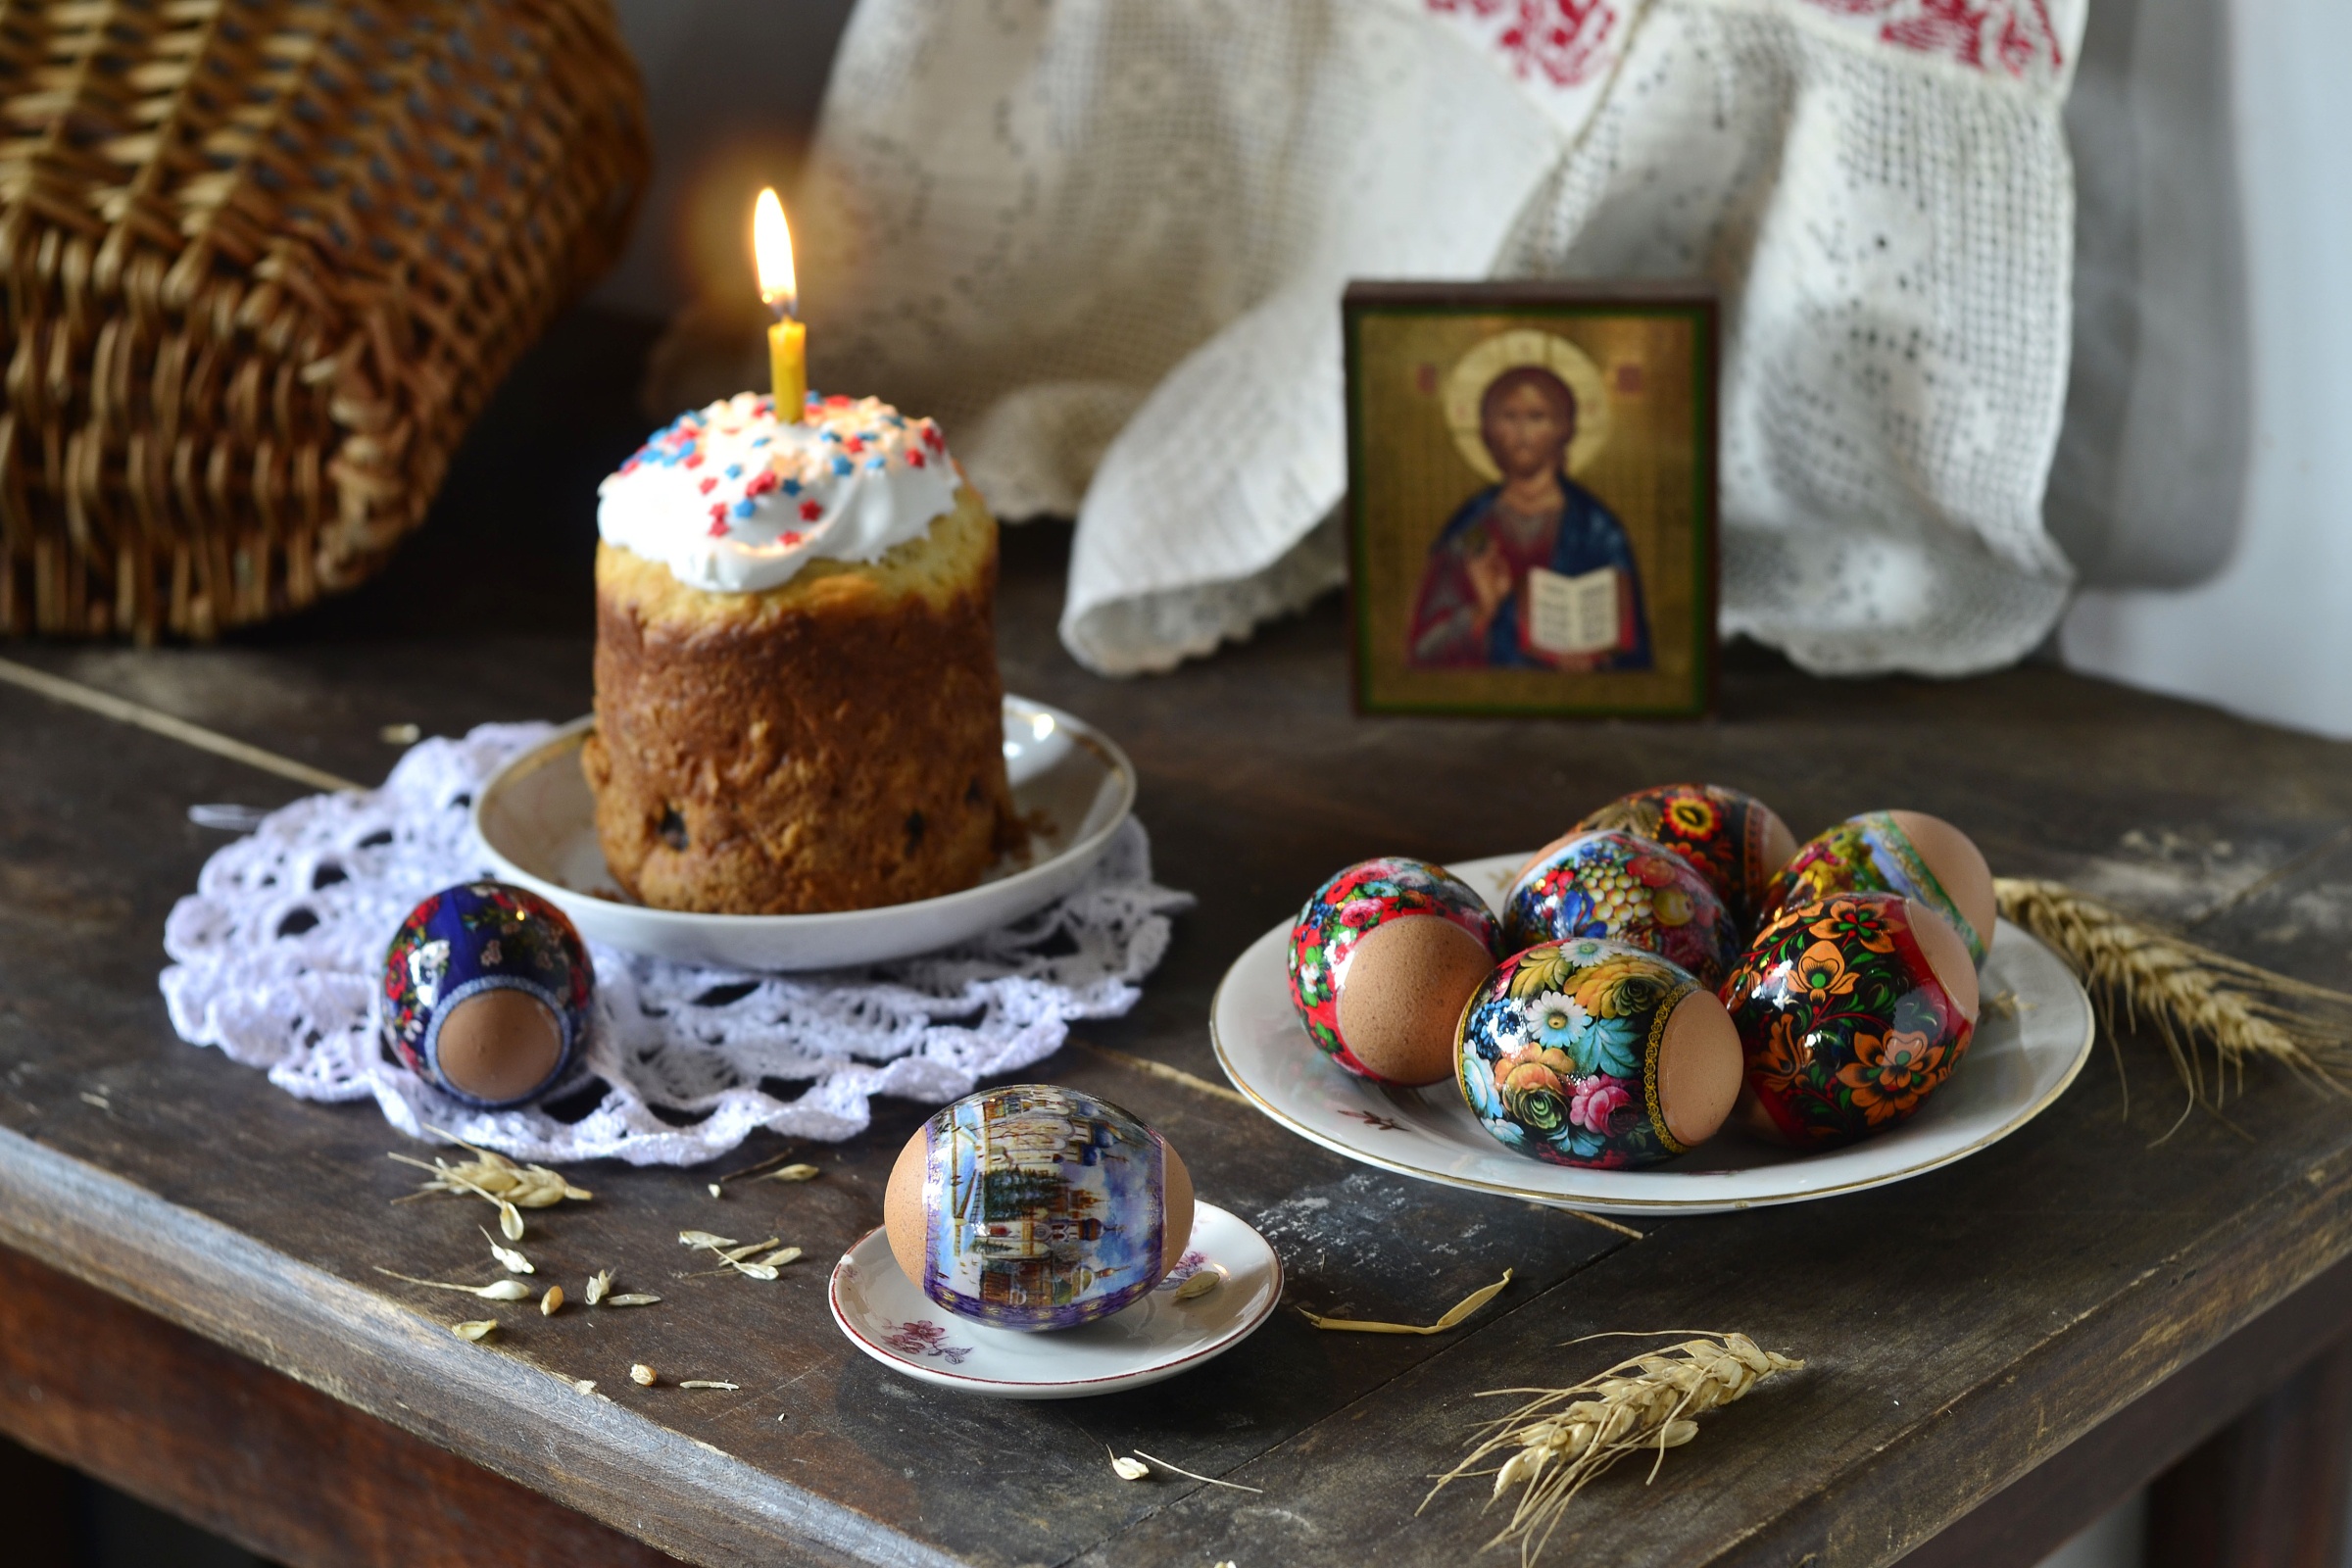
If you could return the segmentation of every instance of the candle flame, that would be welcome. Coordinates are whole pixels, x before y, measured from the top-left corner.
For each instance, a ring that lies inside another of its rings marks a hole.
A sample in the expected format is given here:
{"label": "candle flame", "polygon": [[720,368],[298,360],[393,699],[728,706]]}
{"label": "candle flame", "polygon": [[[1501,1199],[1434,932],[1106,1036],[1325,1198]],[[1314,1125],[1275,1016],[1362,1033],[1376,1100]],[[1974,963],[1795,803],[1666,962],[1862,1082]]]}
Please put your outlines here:
{"label": "candle flame", "polygon": [[795,314],[797,307],[797,282],[790,231],[781,204],[773,188],[762,188],[757,200],[754,217],[754,248],[761,300],[782,315]]}

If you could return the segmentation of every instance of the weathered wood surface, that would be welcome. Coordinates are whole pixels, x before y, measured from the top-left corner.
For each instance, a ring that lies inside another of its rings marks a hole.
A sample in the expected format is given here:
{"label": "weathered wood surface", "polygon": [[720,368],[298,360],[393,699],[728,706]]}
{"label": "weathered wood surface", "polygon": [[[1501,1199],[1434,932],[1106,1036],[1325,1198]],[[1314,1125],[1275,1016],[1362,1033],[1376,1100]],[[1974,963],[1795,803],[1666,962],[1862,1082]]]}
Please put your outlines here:
{"label": "weathered wood surface", "polygon": [[[707,1197],[708,1173],[583,1168],[597,1201],[533,1216],[527,1250],[569,1292],[599,1266],[668,1298],[653,1310],[538,1316],[385,1281],[376,1264],[431,1278],[486,1279],[478,1201],[387,1204],[409,1182],[371,1106],[309,1106],[171,1035],[155,986],[162,917],[220,837],[187,825],[192,802],[283,802],[297,787],[5,686],[0,691],[0,1241],[667,1551],[701,1562],[1406,1563],[1460,1556],[1485,1537],[1473,1488],[1413,1510],[1480,1413],[1475,1390],[1584,1376],[1616,1349],[1561,1343],[1601,1329],[1740,1329],[1811,1364],[1716,1416],[1645,1492],[1631,1472],[1593,1489],[1556,1544],[1556,1559],[1655,1564],[1891,1563],[2352,1253],[2352,1112],[2267,1073],[2251,1076],[2228,1125],[2179,1112],[2160,1054],[2130,1043],[2131,1115],[2104,1055],[2047,1116],[1989,1152],[1898,1187],[1796,1207],[1654,1224],[1634,1244],[1557,1213],[1443,1191],[1330,1156],[1227,1101],[1073,1050],[1039,1070],[1121,1102],[1166,1129],[1209,1197],[1256,1222],[1285,1254],[1293,1304],[1423,1320],[1510,1265],[1518,1281],[1470,1330],[1434,1340],[1320,1335],[1288,1309],[1246,1346],[1197,1373],[1138,1394],[1040,1406],[973,1400],[907,1383],[854,1352],[824,1311],[825,1263],[877,1219],[887,1163],[921,1112],[886,1102],[869,1135],[817,1154],[822,1180]],[[1348,710],[1340,613],[1329,606],[1170,678],[1112,685],[1080,672],[1054,642],[1061,534],[1010,535],[1002,633],[1007,685],[1101,722],[1136,757],[1161,879],[1200,895],[1136,1013],[1080,1038],[1216,1080],[1204,1020],[1224,965],[1338,864],[1380,851],[1455,858],[1532,846],[1622,789],[1696,775],[1756,789],[1805,833],[1857,808],[1907,804],[1961,822],[2002,872],[2057,876],[2197,925],[2207,941],[2318,981],[2352,982],[2352,751],[2037,667],[1963,683],[1812,681],[1757,655],[1730,661],[1720,721],[1672,725],[1355,719]],[[575,322],[489,419],[512,463],[463,458],[441,515],[387,574],[343,604],[226,647],[147,654],[37,648],[0,652],[353,778],[382,775],[387,722],[451,733],[484,720],[573,715],[588,706],[586,564],[594,479],[639,431],[609,400],[567,419],[555,383],[619,385]],[[682,1225],[798,1242],[811,1258],[777,1281],[683,1280]],[[1264,1488],[1263,1495],[1112,1477],[1105,1443]],[[744,1384],[740,1395],[631,1387],[634,1362]],[[489,1346],[463,1346],[438,1325],[493,1311],[510,1326]],[[612,1405],[570,1392],[596,1377]]]}
{"label": "weathered wood surface", "polygon": [[[529,1490],[277,1374],[209,1340],[11,1250],[0,1249],[0,1425],[39,1450],[279,1563],[398,1563],[423,1568],[498,1563],[504,1568],[652,1568],[665,1556]],[[19,1559],[19,1512],[11,1511],[11,1558],[32,1568],[74,1560],[65,1552]]]}

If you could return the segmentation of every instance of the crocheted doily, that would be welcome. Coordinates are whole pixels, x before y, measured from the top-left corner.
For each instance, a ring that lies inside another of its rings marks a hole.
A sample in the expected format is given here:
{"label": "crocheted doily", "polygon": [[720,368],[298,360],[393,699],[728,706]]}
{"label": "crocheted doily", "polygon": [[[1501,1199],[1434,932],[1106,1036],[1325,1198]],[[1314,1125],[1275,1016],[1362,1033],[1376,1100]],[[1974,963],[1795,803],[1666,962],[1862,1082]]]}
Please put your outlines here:
{"label": "crocheted doily", "polygon": [[795,1138],[836,1141],[864,1130],[877,1093],[940,1103],[970,1092],[981,1078],[1028,1067],[1060,1048],[1072,1019],[1124,1014],[1167,947],[1170,917],[1193,900],[1152,881],[1148,836],[1131,818],[1081,887],[1037,914],[954,950],[858,969],[782,977],[685,965],[591,945],[598,998],[580,1068],[535,1107],[501,1111],[472,1110],[424,1083],[386,1055],[372,1011],[382,955],[401,917],[429,892],[490,873],[467,814],[473,794],[507,759],[546,737],[550,725],[483,725],[462,739],[427,739],[408,752],[379,790],[307,797],[264,817],[254,832],[215,854],[168,920],[162,988],[180,1037],[267,1070],[274,1085],[318,1102],[373,1098],[392,1125],[416,1138],[435,1128],[522,1159],[689,1164],[721,1154],[761,1126]]}

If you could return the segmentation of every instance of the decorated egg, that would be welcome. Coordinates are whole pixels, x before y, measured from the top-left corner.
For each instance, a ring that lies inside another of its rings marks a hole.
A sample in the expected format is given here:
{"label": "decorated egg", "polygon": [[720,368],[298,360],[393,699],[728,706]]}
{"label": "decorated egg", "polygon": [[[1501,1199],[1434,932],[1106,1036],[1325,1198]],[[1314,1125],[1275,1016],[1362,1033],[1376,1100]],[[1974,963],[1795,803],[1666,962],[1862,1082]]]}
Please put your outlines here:
{"label": "decorated egg", "polygon": [[1620,830],[1666,846],[1690,863],[1709,882],[1742,932],[1752,929],[1771,879],[1796,851],[1796,840],[1782,818],[1760,800],[1742,792],[1714,784],[1672,784],[1633,792],[1587,815],[1574,831]]}
{"label": "decorated egg", "polygon": [[1740,935],[1721,899],[1703,876],[1680,856],[1660,844],[1619,830],[1573,833],[1539,853],[1518,874],[1505,900],[1502,917],[1505,948],[1520,949],[1544,942],[1590,938],[1623,941],[1672,960],[1713,991],[1740,953]]}
{"label": "decorated egg", "polygon": [[1887,893],[1850,893],[1785,908],[1759,933],[1721,992],[1746,1054],[1742,1119],[1769,1138],[1802,1147],[1825,1147],[1851,1142],[1900,1124],[1950,1075],[1967,1050],[1979,1012],[1978,975],[1960,934],[1944,918],[1918,901]]}
{"label": "decorated egg", "polygon": [[1846,819],[1801,845],[1771,884],[1760,914],[1768,919],[1785,906],[1814,902],[1841,892],[1889,892],[1919,901],[1950,922],[1963,940],[1973,960],[1982,965],[1993,940],[1997,908],[1992,877],[1984,856],[1963,832],[1937,817],[1908,810],[1872,811]]}
{"label": "decorated egg", "polygon": [[1290,994],[1315,1045],[1348,1070],[1369,1078],[1412,1087],[1438,1082],[1451,1071],[1454,1032],[1464,1002],[1494,966],[1497,924],[1476,890],[1437,865],[1405,858],[1385,858],[1352,864],[1326,882],[1308,901],[1294,926],[1289,955]]}
{"label": "decorated egg", "polygon": [[436,1087],[471,1105],[496,1108],[523,1103],[557,1084],[583,1047],[594,972],[577,932],[559,907],[522,889],[491,880],[445,888],[420,902],[403,920],[387,951],[383,964],[381,1020],[386,1040],[402,1062]]}
{"label": "decorated egg", "polygon": [[1557,1164],[1609,1168],[1648,1165],[1673,1157],[1712,1137],[1730,1113],[1741,1090],[1740,1040],[1720,1001],[1687,971],[1647,951],[1617,941],[1582,938],[1539,945],[1503,960],[1477,992],[1461,1018],[1455,1063],[1458,1083],[1472,1111],[1497,1140],[1524,1154]]}
{"label": "decorated egg", "polygon": [[1027,1331],[1068,1328],[1113,1314],[1148,1293],[1180,1258],[1192,1232],[1195,1192],[1183,1161],[1159,1134],[1117,1105],[1074,1090],[1033,1083],[990,1089],[951,1103],[926,1122],[901,1152],[885,1190],[885,1223],[892,1252],[908,1279],[945,1309],[987,1324]]}

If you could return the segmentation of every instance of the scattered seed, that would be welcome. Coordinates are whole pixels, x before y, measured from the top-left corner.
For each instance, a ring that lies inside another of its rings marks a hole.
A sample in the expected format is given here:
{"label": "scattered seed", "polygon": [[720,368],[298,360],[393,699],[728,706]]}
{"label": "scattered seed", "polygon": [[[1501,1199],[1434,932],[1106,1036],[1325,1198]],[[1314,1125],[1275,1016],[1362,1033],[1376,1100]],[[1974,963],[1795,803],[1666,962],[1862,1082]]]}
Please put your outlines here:
{"label": "scattered seed", "polygon": [[722,1193],[722,1186],[716,1182],[712,1182],[708,1185],[708,1190],[711,1198],[715,1199],[720,1197]]}
{"label": "scattered seed", "polygon": [[601,1304],[608,1307],[631,1307],[655,1304],[662,1299],[660,1296],[646,1293],[625,1293],[605,1298]]}
{"label": "scattered seed", "polygon": [[1151,1473],[1148,1465],[1133,1458],[1113,1454],[1111,1463],[1115,1476],[1126,1481],[1139,1481],[1147,1478]]}
{"label": "scattered seed", "polygon": [[585,1289],[584,1298],[586,1304],[593,1307],[601,1302],[610,1291],[612,1279],[612,1271],[608,1269],[601,1271],[590,1278]]}
{"label": "scattered seed", "polygon": [[495,1320],[461,1321],[452,1325],[452,1332],[460,1338],[469,1342],[479,1342],[500,1327]]}
{"label": "scattered seed", "polygon": [[652,1387],[657,1381],[658,1375],[653,1368],[643,1363],[637,1363],[630,1366],[629,1375],[632,1381],[642,1387]]}
{"label": "scattered seed", "polygon": [[419,1286],[461,1292],[491,1300],[512,1301],[527,1298],[531,1291],[517,1280],[506,1279],[482,1286],[475,1286],[423,1280],[379,1266],[377,1272]]}
{"label": "scattered seed", "polygon": [[721,1237],[706,1231],[689,1229],[678,1232],[678,1240],[683,1245],[716,1250],[738,1245],[734,1239]]}
{"label": "scattered seed", "polygon": [[1223,1282],[1222,1272],[1212,1265],[1200,1269],[1182,1283],[1174,1294],[1174,1298],[1181,1301],[1196,1298],[1217,1289]]}
{"label": "scattered seed", "polygon": [[384,724],[379,729],[379,739],[383,744],[404,746],[416,744],[421,737],[420,727],[413,722]]}
{"label": "scattered seed", "polygon": [[798,1183],[812,1180],[822,1174],[816,1165],[806,1163],[793,1163],[776,1170],[768,1179],[789,1183]]}
{"label": "scattered seed", "polygon": [[713,1389],[733,1392],[739,1390],[740,1386],[731,1382],[716,1380],[685,1380],[676,1385],[682,1390],[689,1389]]}
{"label": "scattered seed", "polygon": [[[753,1244],[740,1244],[731,1239],[697,1230],[686,1230],[679,1233],[680,1244],[710,1251],[720,1259],[720,1269],[704,1271],[704,1275],[723,1272],[730,1269],[756,1279],[773,1281],[777,1276],[774,1260],[747,1261],[752,1254],[779,1248],[779,1238],[773,1237]],[[791,1251],[798,1255],[798,1249],[782,1249]]]}
{"label": "scattered seed", "polygon": [[597,1381],[590,1379],[583,1379],[573,1382],[571,1386],[574,1392],[582,1396],[587,1396],[595,1394],[597,1389]]}
{"label": "scattered seed", "polygon": [[535,1268],[525,1256],[517,1250],[500,1246],[495,1240],[491,1239],[486,1229],[476,1225],[490,1244],[491,1250],[496,1260],[512,1274],[535,1274]]}
{"label": "scattered seed", "polygon": [[552,1316],[561,1308],[564,1301],[564,1296],[561,1285],[551,1285],[542,1298],[540,1303],[540,1310],[543,1316]]}
{"label": "scattered seed", "polygon": [[755,1261],[759,1264],[773,1267],[778,1267],[796,1261],[804,1255],[804,1250],[797,1246],[782,1248]]}

